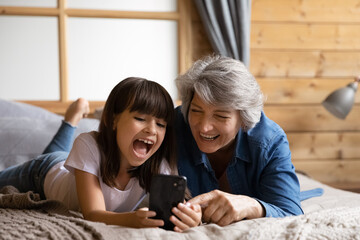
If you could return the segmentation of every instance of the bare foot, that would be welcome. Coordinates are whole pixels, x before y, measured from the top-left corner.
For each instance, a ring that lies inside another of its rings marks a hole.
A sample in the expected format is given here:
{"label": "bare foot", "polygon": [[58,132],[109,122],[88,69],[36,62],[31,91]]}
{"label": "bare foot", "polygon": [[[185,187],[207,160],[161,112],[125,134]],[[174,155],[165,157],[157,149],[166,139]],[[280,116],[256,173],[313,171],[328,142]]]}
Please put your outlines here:
{"label": "bare foot", "polygon": [[69,123],[73,126],[77,126],[80,120],[84,117],[90,112],[89,103],[87,100],[83,98],[79,98],[70,105],[69,106],[66,111],[65,115],[64,120]]}

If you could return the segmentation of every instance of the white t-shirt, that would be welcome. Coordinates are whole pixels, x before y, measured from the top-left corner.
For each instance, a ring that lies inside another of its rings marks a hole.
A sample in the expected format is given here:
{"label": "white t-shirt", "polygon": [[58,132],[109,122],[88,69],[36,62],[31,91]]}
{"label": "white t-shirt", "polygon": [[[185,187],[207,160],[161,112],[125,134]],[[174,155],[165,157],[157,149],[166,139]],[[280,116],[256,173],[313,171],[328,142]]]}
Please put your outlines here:
{"label": "white t-shirt", "polygon": [[[137,178],[131,178],[126,187],[123,191],[116,188],[108,187],[102,180],[100,172],[100,151],[94,137],[94,133],[81,133],[75,140],[71,151],[65,163],[61,162],[53,166],[46,175],[44,183],[44,192],[47,199],[57,200],[63,202],[70,210],[80,210],[76,189],[76,185],[74,173],[74,169],[81,170],[92,174],[98,177],[103,194],[107,211],[124,212],[133,211],[137,205],[145,196],[145,190],[139,186],[139,182]],[[171,171],[167,161],[163,160],[160,169],[160,173],[165,174],[170,174]]]}

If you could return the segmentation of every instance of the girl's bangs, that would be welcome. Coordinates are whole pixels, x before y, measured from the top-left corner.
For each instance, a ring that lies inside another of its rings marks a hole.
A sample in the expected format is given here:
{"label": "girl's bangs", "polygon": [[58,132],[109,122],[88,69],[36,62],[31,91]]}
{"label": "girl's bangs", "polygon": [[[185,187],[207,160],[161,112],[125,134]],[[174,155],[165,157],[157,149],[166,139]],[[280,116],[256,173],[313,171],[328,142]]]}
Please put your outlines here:
{"label": "girl's bangs", "polygon": [[155,84],[151,82],[147,81],[147,86],[143,86],[136,89],[133,95],[132,103],[129,108],[130,112],[137,111],[143,114],[147,114],[155,116],[156,118],[163,119],[168,123],[170,123],[173,121],[172,116],[172,111],[174,111],[174,107],[172,101],[172,100],[166,92],[166,90],[161,88],[160,85]]}

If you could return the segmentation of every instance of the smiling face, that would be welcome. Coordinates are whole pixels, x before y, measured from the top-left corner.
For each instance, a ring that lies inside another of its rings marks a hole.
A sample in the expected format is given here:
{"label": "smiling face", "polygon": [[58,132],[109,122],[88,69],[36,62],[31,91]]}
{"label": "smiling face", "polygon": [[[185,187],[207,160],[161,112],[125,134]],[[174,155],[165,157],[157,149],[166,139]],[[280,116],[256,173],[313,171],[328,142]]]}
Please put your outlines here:
{"label": "smiling face", "polygon": [[240,115],[238,110],[224,108],[205,103],[195,92],[189,108],[188,121],[195,140],[200,150],[205,153],[214,153],[225,148],[233,143],[238,132],[241,126],[241,122]]}
{"label": "smiling face", "polygon": [[166,131],[166,123],[163,119],[159,119],[149,114],[142,114],[136,111],[131,112],[127,109],[115,117],[114,127],[116,130],[116,134],[117,144],[120,150],[121,162],[120,169],[126,169],[130,167],[136,167],[141,165],[157,151],[161,145],[164,139]]}

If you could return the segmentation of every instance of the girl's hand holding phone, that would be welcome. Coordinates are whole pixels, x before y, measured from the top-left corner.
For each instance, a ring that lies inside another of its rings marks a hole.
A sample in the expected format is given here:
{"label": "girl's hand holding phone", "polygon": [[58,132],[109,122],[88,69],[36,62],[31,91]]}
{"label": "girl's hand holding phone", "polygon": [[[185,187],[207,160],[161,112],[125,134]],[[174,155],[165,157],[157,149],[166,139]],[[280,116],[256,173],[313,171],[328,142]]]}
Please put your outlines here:
{"label": "girl's hand holding phone", "polygon": [[155,219],[151,218],[153,217],[157,214],[153,211],[149,211],[149,209],[147,208],[141,208],[137,210],[134,213],[132,221],[134,225],[134,227],[139,228],[140,228],[160,227],[164,225],[164,221],[159,219]]}
{"label": "girl's hand holding phone", "polygon": [[191,204],[188,202],[186,203],[179,203],[176,207],[172,208],[172,212],[173,212],[175,216],[170,216],[170,221],[175,225],[174,230],[174,231],[178,232],[182,232],[192,227],[200,226],[201,222],[202,214],[201,206],[198,204]]}

